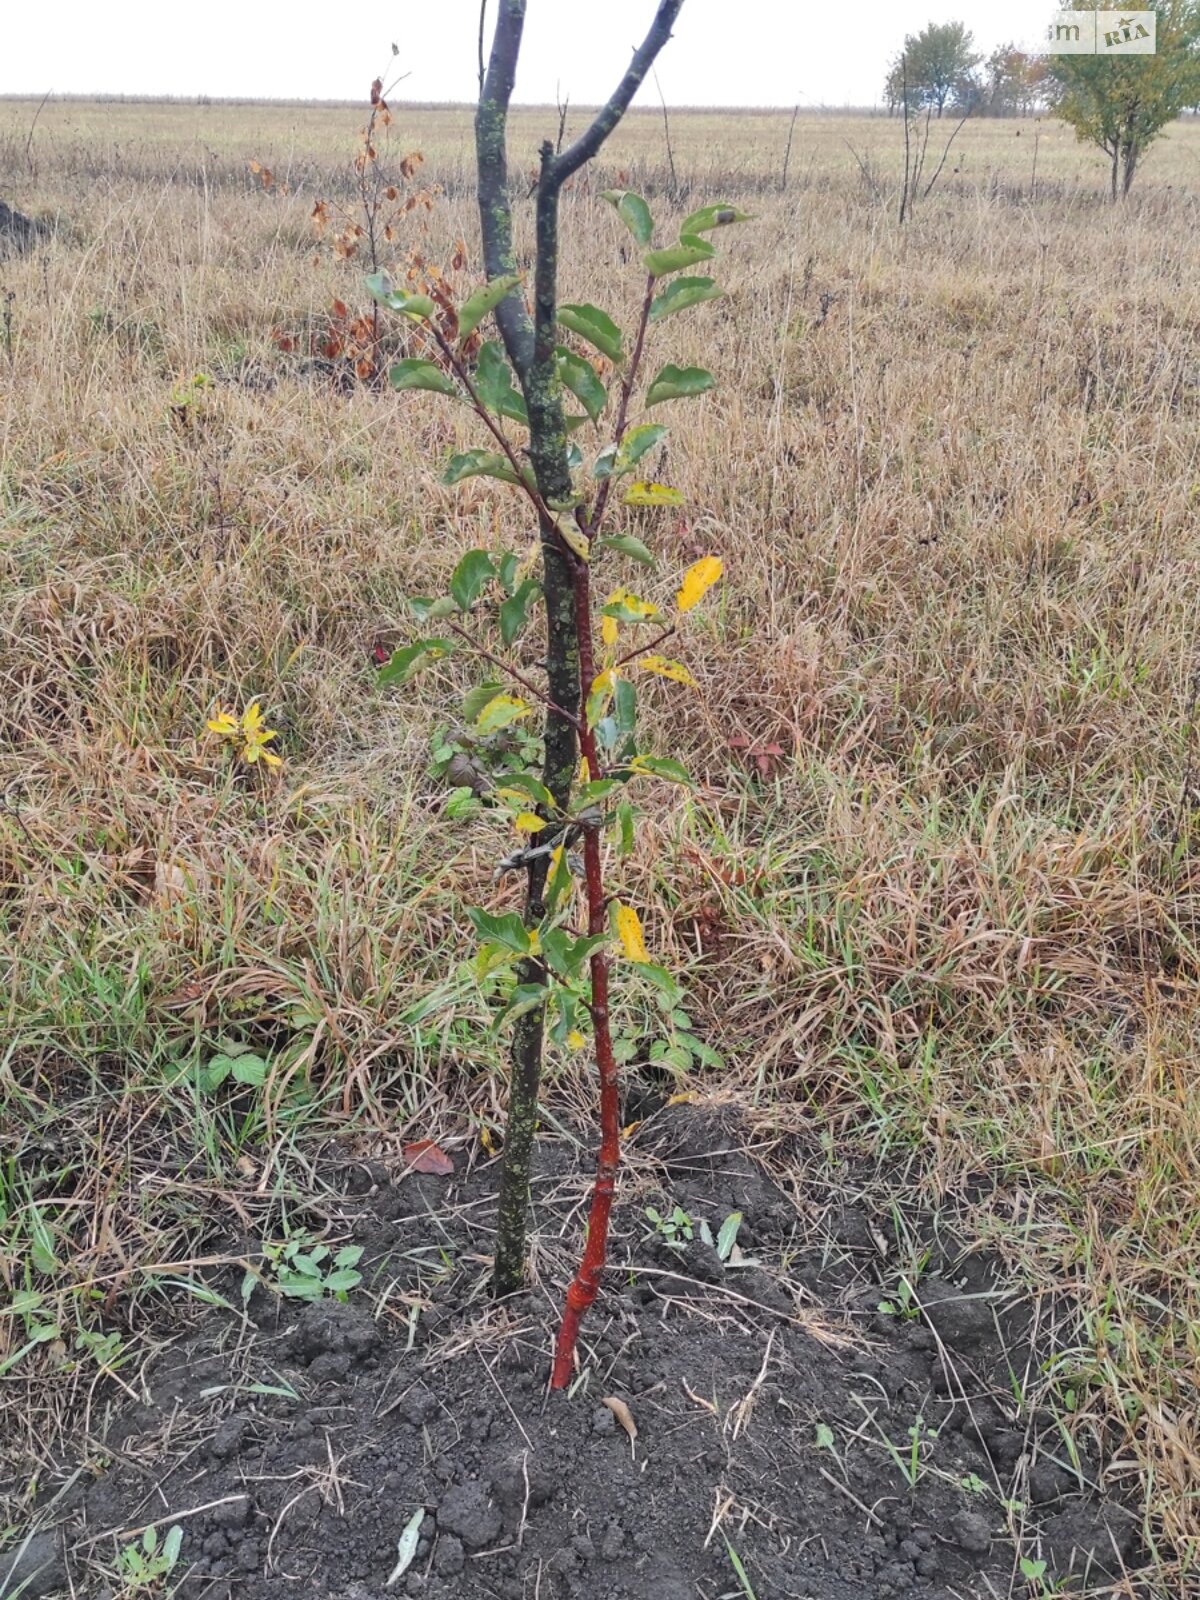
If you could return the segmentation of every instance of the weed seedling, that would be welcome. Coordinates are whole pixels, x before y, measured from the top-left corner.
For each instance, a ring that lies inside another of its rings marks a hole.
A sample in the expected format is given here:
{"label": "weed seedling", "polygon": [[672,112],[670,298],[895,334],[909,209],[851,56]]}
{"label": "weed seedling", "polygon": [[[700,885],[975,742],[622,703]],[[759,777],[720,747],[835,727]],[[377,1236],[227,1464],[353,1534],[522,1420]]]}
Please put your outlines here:
{"label": "weed seedling", "polygon": [[243,1278],[242,1299],[247,1302],[257,1283],[272,1284],[279,1293],[290,1298],[318,1301],[328,1296],[345,1303],[349,1291],[362,1283],[362,1274],[355,1269],[364,1251],[362,1246],[347,1246],[333,1254],[328,1246],[317,1244],[306,1234],[298,1233],[283,1241],[263,1243],[263,1256],[266,1270],[262,1272],[248,1271]]}
{"label": "weed seedling", "polygon": [[694,1227],[691,1217],[677,1205],[666,1218],[656,1208],[650,1207],[645,1208],[645,1214],[666,1244],[674,1248],[681,1249],[694,1238]]}
{"label": "weed seedling", "polygon": [[169,1530],[160,1548],[156,1526],[149,1526],[139,1540],[122,1549],[119,1559],[119,1570],[127,1596],[147,1596],[161,1593],[164,1583],[178,1563],[184,1530],[177,1524]]}

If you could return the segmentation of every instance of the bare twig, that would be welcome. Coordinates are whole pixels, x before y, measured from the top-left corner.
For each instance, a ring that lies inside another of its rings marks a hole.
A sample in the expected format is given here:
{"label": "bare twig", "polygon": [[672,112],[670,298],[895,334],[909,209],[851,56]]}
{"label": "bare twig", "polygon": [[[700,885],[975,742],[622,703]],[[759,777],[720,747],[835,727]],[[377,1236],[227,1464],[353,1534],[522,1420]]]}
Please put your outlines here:
{"label": "bare twig", "polygon": [[680,192],[677,177],[672,148],[668,110],[656,69],[653,74],[656,89],[659,95],[664,125],[665,141],[671,183],[670,196],[673,202],[677,200]]}

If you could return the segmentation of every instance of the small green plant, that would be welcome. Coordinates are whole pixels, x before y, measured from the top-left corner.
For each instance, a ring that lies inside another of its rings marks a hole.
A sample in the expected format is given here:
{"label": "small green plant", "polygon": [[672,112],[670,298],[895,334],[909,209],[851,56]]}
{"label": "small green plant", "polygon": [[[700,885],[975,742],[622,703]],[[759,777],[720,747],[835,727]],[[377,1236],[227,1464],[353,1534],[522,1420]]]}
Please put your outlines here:
{"label": "small green plant", "polygon": [[719,1230],[715,1239],[707,1222],[702,1219],[698,1225],[698,1231],[703,1242],[715,1251],[719,1259],[727,1265],[747,1265],[737,1246],[737,1235],[743,1221],[743,1213],[733,1212],[726,1217]]}
{"label": "small green plant", "polygon": [[645,1214],[666,1244],[674,1248],[681,1249],[694,1238],[694,1226],[691,1217],[680,1207],[676,1205],[669,1216],[664,1217],[656,1208],[650,1207],[645,1208]]}
{"label": "small green plant", "polygon": [[145,1530],[140,1540],[123,1547],[119,1557],[119,1571],[127,1596],[155,1595],[161,1592],[164,1583],[178,1563],[184,1530],[177,1524],[171,1527],[160,1547],[156,1527],[152,1525]]}
{"label": "small green plant", "polygon": [[912,1284],[907,1277],[902,1276],[899,1280],[896,1288],[891,1297],[880,1301],[877,1308],[881,1314],[903,1320],[911,1320],[920,1316],[920,1310]]}
{"label": "small green plant", "polygon": [[1026,1557],[1021,1557],[1019,1565],[1022,1576],[1028,1585],[1031,1593],[1040,1600],[1050,1600],[1055,1591],[1046,1580],[1047,1564],[1045,1560]]}
{"label": "small green plant", "polygon": [[923,1417],[918,1415],[907,1431],[908,1442],[907,1446],[898,1445],[881,1432],[880,1436],[881,1442],[903,1476],[911,1491],[915,1489],[925,1470],[927,1449],[938,1439],[938,1431],[927,1426]]}
{"label": "small green plant", "polygon": [[745,1600],[757,1600],[756,1594],[744,1565],[740,1557],[730,1541],[726,1538],[726,1546],[730,1561],[735,1573]]}
{"label": "small green plant", "polygon": [[363,1253],[362,1246],[345,1246],[334,1254],[328,1246],[317,1243],[304,1233],[295,1233],[283,1241],[263,1242],[264,1271],[247,1271],[243,1279],[242,1298],[246,1302],[258,1283],[267,1283],[285,1297],[314,1301],[329,1297],[345,1302],[349,1292],[362,1282],[362,1274],[356,1270]]}

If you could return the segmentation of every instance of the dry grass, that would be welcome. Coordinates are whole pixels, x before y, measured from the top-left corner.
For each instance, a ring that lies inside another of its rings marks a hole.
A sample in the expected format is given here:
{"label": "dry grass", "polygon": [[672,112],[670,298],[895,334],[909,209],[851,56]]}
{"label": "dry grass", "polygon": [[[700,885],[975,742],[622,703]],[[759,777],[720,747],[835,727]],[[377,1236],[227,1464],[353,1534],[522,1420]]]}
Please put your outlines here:
{"label": "dry grass", "polygon": [[[1055,125],[978,125],[910,227],[896,226],[897,128],[885,120],[816,118],[798,123],[788,192],[777,193],[786,117],[679,117],[675,156],[694,197],[750,198],[759,220],[725,248],[727,301],[666,325],[661,358],[704,358],[720,391],[676,418],[667,473],[689,496],[688,520],[627,512],[671,575],[685,558],[714,549],[726,560],[725,600],[686,646],[703,693],[652,689],[654,739],[704,778],[698,799],[658,794],[626,874],[658,952],[688,971],[693,1021],[728,1064],[722,1081],[770,1118],[805,1114],[830,1149],[912,1160],[927,1195],[960,1198],[983,1172],[994,1182],[972,1223],[1032,1284],[1078,1295],[1068,1428],[1103,1437],[1126,1488],[1141,1488],[1168,1593],[1200,1550],[1200,1371],[1197,778],[1200,438],[1200,131],[1182,124],[1147,163],[1131,205],[1106,207],[1100,163]],[[525,543],[519,507],[487,487],[441,488],[437,466],[471,426],[432,398],[340,391],[275,348],[272,329],[316,322],[334,295],[356,299],[357,268],[314,256],[307,212],[343,169],[358,118],[339,109],[56,105],[44,114],[27,168],[28,107],[0,104],[0,190],[61,228],[44,250],[0,266],[12,309],[11,351],[0,347],[0,905],[3,990],[0,1278],[42,1292],[70,1357],[81,1329],[117,1328],[131,1361],[171,1274],[189,1282],[236,1218],[261,1228],[304,1189],[310,1139],[353,1124],[429,1129],[498,1119],[502,1057],[466,959],[463,906],[488,902],[498,836],[486,817],[448,829],[426,767],[432,733],[455,718],[460,668],[423,678],[421,696],[375,691],[369,646],[407,630],[406,594],[435,590],[471,543]],[[598,180],[571,195],[561,273],[570,296],[629,313],[636,290]],[[411,133],[448,194],[427,223],[430,241],[475,236],[462,113],[413,113]],[[260,694],[288,757],[278,782],[248,783],[201,734],[212,705]],[[202,1095],[180,1071],[232,1036],[272,1061],[265,1092],[235,1104]],[[624,130],[603,176],[626,170],[670,220],[658,124],[645,116]],[[763,781],[728,746],[732,735],[785,749]],[[214,379],[186,426],[172,412],[177,387],[199,371]],[[269,162],[293,192],[265,194],[245,172],[248,156]],[[0,1378],[12,1392],[58,1357],[53,1345]],[[546,119],[526,113],[516,139],[528,151]],[[547,1115],[578,1094],[565,1066]],[[636,997],[622,1027],[645,1034]]]}

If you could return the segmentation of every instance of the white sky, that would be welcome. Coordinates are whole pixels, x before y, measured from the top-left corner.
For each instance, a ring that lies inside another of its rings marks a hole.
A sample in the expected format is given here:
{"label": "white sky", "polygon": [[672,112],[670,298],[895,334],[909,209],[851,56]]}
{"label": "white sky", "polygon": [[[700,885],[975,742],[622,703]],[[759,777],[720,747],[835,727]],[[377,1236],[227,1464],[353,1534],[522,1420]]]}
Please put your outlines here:
{"label": "white sky", "polygon": [[[113,93],[214,97],[359,99],[372,76],[388,62],[393,38],[402,49],[397,65],[412,70],[396,100],[471,100],[475,91],[479,0],[436,0],[388,6],[334,5],[328,0],[209,0],[197,6],[138,0],[58,0],[46,11],[26,0],[8,0],[0,30],[0,94]],[[814,106],[875,103],[888,62],[906,32],[916,32],[929,21],[965,21],[982,53],[1009,39],[1026,42],[1041,35],[1055,0],[836,0],[823,7],[795,0],[686,0],[672,40],[659,59],[658,73],[669,104]],[[609,94],[653,15],[655,0],[529,0],[516,100],[552,103],[559,84],[575,105],[595,103]],[[647,84],[638,103],[657,103],[653,84]]]}

